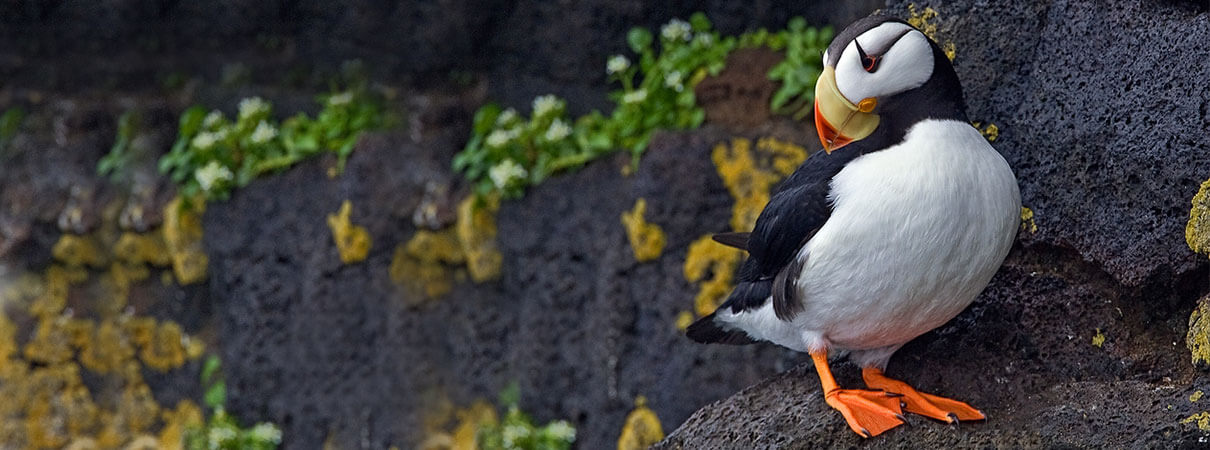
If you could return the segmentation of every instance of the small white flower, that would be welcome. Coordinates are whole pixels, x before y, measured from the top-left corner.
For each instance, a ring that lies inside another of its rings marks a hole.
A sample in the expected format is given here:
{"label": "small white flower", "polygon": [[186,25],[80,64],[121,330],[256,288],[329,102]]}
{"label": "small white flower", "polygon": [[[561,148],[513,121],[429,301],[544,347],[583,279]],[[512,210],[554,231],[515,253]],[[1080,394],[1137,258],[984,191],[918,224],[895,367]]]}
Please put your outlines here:
{"label": "small white flower", "polygon": [[217,446],[217,444],[223,444],[235,439],[237,437],[237,433],[233,430],[227,427],[213,427],[209,430],[208,437],[209,442],[212,448]]}
{"label": "small white flower", "polygon": [[571,135],[573,129],[561,119],[555,119],[545,133],[546,140],[552,142],[561,140]]}
{"label": "small white flower", "polygon": [[498,148],[502,147],[512,140],[511,133],[505,130],[495,129],[487,136],[486,141],[487,146],[494,148]]}
{"label": "small white flower", "polygon": [[353,95],[351,91],[347,91],[339,94],[333,95],[328,98],[328,106],[339,106],[348,104],[353,100]]}
{"label": "small white flower", "polygon": [[624,94],[622,97],[622,102],[627,104],[634,103],[639,103],[644,101],[647,97],[647,93],[645,89],[638,89],[638,90]]}
{"label": "small white flower", "polygon": [[206,115],[204,119],[202,124],[204,129],[211,129],[219,125],[223,118],[222,113],[217,110],[213,110]]}
{"label": "small white flower", "polygon": [[489,171],[489,177],[498,189],[502,189],[509,185],[514,180],[524,179],[527,175],[526,169],[513,160],[509,159],[492,167]]}
{"label": "small white flower", "polygon": [[701,33],[695,36],[695,40],[702,46],[709,46],[713,43],[713,39],[711,35],[707,33]]}
{"label": "small white flower", "polygon": [[267,423],[259,423],[250,430],[250,433],[255,440],[265,442],[280,443],[281,437],[281,431],[274,425]]}
{"label": "small white flower", "polygon": [[529,436],[529,430],[525,427],[517,425],[506,425],[502,431],[502,439],[504,442],[506,448],[510,448],[514,446],[517,440],[525,438]]}
{"label": "small white flower", "polygon": [[574,441],[576,434],[576,430],[566,421],[561,420],[553,422],[546,427],[546,432],[558,439],[568,442]]}
{"label": "small white flower", "polygon": [[548,95],[550,94],[537,97],[533,100],[533,118],[544,117],[562,107],[563,102],[553,95]]}
{"label": "small white flower", "polygon": [[496,123],[497,126],[504,126],[510,124],[514,121],[518,119],[518,115],[515,109],[509,108],[503,111],[497,116]]}
{"label": "small white flower", "polygon": [[679,71],[673,71],[665,75],[665,86],[673,89],[679,92],[683,90],[683,74]]}
{"label": "small white flower", "polygon": [[190,142],[191,146],[201,150],[207,150],[213,146],[221,137],[220,133],[203,131],[197,134]]}
{"label": "small white flower", "polygon": [[278,133],[275,127],[262,120],[259,123],[249,138],[252,143],[257,144],[263,144],[276,137]]}
{"label": "small white flower", "polygon": [[209,191],[220,181],[228,181],[233,178],[233,174],[230,169],[221,165],[218,161],[212,160],[205,166],[195,171],[195,178],[199,185],[203,191]]}
{"label": "small white flower", "polygon": [[608,75],[616,74],[624,71],[628,69],[630,65],[630,61],[623,55],[614,55],[608,59],[606,67]]}
{"label": "small white flower", "polygon": [[268,112],[270,108],[269,104],[264,100],[259,97],[252,97],[241,100],[239,107],[239,118],[243,119]]}
{"label": "small white flower", "polygon": [[679,19],[673,19],[661,28],[661,35],[666,39],[672,41],[682,40],[683,41],[687,41],[691,39],[691,28],[689,23]]}

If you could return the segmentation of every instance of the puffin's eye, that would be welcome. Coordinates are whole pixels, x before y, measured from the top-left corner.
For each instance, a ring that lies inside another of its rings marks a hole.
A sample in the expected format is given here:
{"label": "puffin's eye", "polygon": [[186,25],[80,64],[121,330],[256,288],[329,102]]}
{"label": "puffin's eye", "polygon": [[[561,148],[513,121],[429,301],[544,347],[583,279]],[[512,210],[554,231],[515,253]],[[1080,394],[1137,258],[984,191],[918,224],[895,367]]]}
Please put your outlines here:
{"label": "puffin's eye", "polygon": [[868,73],[872,73],[876,72],[880,58],[878,57],[867,55],[858,42],[854,41],[857,49],[862,67]]}

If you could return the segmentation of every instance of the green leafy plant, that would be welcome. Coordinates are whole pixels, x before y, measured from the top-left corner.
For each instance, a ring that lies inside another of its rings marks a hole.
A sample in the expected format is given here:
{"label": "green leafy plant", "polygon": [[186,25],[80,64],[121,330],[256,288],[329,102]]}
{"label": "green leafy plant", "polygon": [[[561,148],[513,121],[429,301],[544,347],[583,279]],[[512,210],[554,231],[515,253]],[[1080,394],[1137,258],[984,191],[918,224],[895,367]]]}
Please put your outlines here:
{"label": "green leafy plant", "polygon": [[500,404],[507,409],[500,423],[486,424],[478,430],[476,440],[480,449],[485,450],[565,450],[570,449],[575,440],[575,429],[567,421],[557,420],[542,426],[535,425],[531,417],[519,410],[519,387],[514,383],[500,393]]}
{"label": "green leafy plant", "polygon": [[184,441],[184,447],[190,450],[269,450],[276,449],[281,440],[281,431],[272,423],[259,423],[248,428],[242,428],[236,420],[225,411],[226,390],[224,380],[221,375],[221,363],[217,356],[210,356],[204,363],[201,375],[202,384],[206,388],[203,400],[212,413],[203,426],[186,430]]}
{"label": "green leafy plant", "polygon": [[635,56],[615,55],[606,61],[607,79],[621,87],[608,94],[615,106],[608,115],[597,110],[573,120],[566,116],[565,101],[550,95],[535,98],[530,118],[523,117],[515,110],[488,103],[474,115],[472,134],[465,148],[453,159],[453,167],[473,183],[476,194],[500,193],[506,198],[520,196],[526,188],[539,183],[554,172],[577,168],[590,161],[619,150],[627,150],[636,164],[657,129],[690,129],[701,126],[706,114],[697,104],[693,88],[705,77],[718,74],[724,67],[727,56],[736,48],[764,46],[776,50],[786,49],[788,60],[775,67],[769,77],[784,83],[774,98],[773,110],[802,111],[800,103],[810,104],[814,81],[819,71],[819,55],[809,56],[820,41],[825,46],[832,32],[806,27],[804,19],[794,18],[786,30],[773,33],[762,29],[735,37],[721,37],[704,14],[696,13],[687,21],[674,19],[663,26],[657,36],[644,28],[634,28],[627,34],[627,44]]}
{"label": "green leafy plant", "polygon": [[0,154],[4,153],[12,139],[16,135],[25,119],[26,113],[24,109],[18,106],[7,108],[0,116]]}
{"label": "green leafy plant", "polygon": [[240,102],[237,116],[231,119],[218,110],[207,111],[199,106],[191,107],[182,114],[179,123],[178,137],[171,150],[159,160],[159,168],[178,184],[180,193],[185,196],[201,195],[208,200],[226,199],[234,188],[244,186],[260,175],[285,169],[306,158],[324,152],[331,152],[338,157],[337,171],[343,170],[345,162],[363,131],[384,125],[382,107],[368,90],[362,86],[319,96],[318,101],[324,106],[314,119],[301,112],[280,123],[273,119],[272,104],[258,97],[246,98]]}
{"label": "green leafy plant", "polygon": [[785,59],[771,69],[768,75],[771,80],[779,81],[781,85],[771,98],[771,110],[779,114],[791,115],[795,120],[799,120],[812,112],[815,83],[822,70],[822,54],[829,44],[833,35],[832,27],[818,29],[807,26],[803,18],[795,17],[787,24],[787,29],[778,34],[785,47]]}
{"label": "green leafy plant", "polygon": [[118,181],[127,175],[128,168],[134,157],[131,146],[138,124],[139,114],[133,110],[122,113],[118,120],[115,142],[108,154],[100,159],[97,166],[98,175],[110,177],[111,181]]}

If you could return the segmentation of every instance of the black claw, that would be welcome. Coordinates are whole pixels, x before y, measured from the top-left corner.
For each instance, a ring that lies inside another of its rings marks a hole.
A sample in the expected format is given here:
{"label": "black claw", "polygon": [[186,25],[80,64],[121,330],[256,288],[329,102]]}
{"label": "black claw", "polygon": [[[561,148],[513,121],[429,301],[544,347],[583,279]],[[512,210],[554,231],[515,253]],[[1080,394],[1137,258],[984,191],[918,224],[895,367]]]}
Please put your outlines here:
{"label": "black claw", "polygon": [[958,424],[959,420],[957,415],[953,413],[947,413],[947,416],[952,424]]}
{"label": "black claw", "polygon": [[872,435],[867,429],[863,428],[862,428],[861,432],[865,438],[869,438],[873,436]]}
{"label": "black claw", "polygon": [[895,414],[895,417],[900,420],[905,424],[908,424],[905,416],[901,414]]}
{"label": "black claw", "polygon": [[887,397],[903,397],[904,395],[899,393],[887,392],[885,392]]}

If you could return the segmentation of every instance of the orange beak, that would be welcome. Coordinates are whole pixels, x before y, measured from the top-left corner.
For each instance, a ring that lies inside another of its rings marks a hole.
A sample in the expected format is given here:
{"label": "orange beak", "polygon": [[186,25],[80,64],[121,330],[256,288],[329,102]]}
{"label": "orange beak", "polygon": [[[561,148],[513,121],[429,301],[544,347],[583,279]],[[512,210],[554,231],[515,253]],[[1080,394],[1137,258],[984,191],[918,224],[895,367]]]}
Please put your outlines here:
{"label": "orange beak", "polygon": [[867,137],[876,129],[880,121],[879,115],[872,113],[878,103],[874,97],[861,100],[858,104],[854,104],[841,94],[835,80],[835,69],[827,66],[817,81],[815,93],[815,124],[823,149],[829,153],[850,143]]}

